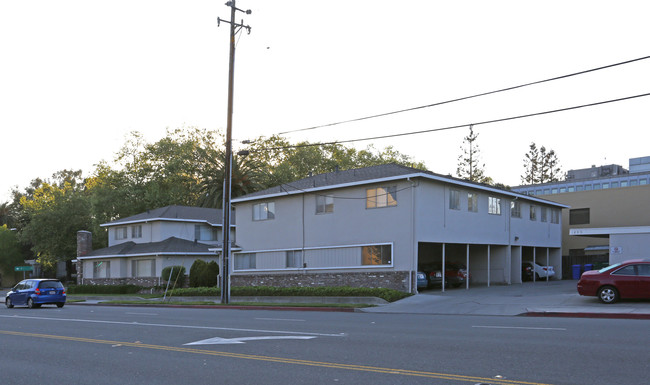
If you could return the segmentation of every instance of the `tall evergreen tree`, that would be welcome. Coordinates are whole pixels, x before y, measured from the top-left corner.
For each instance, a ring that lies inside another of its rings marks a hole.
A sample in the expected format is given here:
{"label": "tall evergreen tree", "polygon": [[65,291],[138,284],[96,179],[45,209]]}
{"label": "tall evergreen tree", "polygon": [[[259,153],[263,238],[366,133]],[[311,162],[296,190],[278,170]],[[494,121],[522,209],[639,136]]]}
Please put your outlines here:
{"label": "tall evergreen tree", "polygon": [[492,183],[492,179],[486,176],[485,175],[484,170],[485,164],[480,162],[480,150],[477,143],[475,143],[479,135],[473,131],[473,126],[470,125],[469,130],[470,132],[468,136],[464,137],[463,144],[460,148],[462,152],[458,158],[457,177],[475,182],[484,183]]}

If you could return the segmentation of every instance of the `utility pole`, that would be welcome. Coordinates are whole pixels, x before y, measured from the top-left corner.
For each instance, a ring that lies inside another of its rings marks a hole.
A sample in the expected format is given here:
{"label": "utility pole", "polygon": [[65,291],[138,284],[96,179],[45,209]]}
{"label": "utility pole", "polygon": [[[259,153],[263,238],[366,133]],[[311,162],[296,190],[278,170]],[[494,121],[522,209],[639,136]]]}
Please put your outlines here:
{"label": "utility pole", "polygon": [[230,24],[230,48],[229,71],[227,123],[226,144],[226,149],[224,169],[225,175],[224,179],[223,200],[223,221],[222,225],[223,233],[222,266],[221,304],[228,304],[230,300],[230,261],[231,243],[230,239],[231,209],[232,149],[232,127],[233,105],[234,77],[235,43],[235,35],[244,27],[250,35],[251,27],[243,24],[243,19],[241,23],[236,23],[235,18],[236,10],[250,15],[252,12],[249,10],[244,11],[235,7],[235,0],[225,2],[225,5],[231,7],[231,17],[229,21],[218,18],[218,27],[222,21]]}

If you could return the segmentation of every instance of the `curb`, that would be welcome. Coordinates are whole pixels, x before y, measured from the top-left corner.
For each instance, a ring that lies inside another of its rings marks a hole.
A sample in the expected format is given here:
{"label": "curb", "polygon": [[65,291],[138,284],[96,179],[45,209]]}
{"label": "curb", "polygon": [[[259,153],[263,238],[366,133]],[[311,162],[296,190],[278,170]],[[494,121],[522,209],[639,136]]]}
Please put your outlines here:
{"label": "curb", "polygon": [[99,303],[69,302],[65,305],[98,306],[129,307],[144,307],[167,308],[187,308],[210,309],[250,310],[279,310],[302,311],[342,312],[355,312],[356,308],[321,307],[309,307],[277,306],[263,306],[241,305],[192,305],[170,304],[153,303],[149,304],[121,304]]}
{"label": "curb", "polygon": [[589,313],[555,312],[528,312],[520,314],[520,316],[533,317],[555,317],[578,318],[590,318],[613,319],[637,319],[650,320],[650,314],[624,313]]}

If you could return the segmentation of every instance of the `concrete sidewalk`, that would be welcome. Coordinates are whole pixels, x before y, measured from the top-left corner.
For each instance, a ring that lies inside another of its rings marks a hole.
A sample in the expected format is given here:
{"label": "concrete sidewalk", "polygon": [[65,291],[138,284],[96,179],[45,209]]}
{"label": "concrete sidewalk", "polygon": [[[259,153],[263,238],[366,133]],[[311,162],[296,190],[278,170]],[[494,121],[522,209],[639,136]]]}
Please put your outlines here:
{"label": "concrete sidewalk", "polygon": [[623,300],[613,304],[603,304],[595,297],[584,297],[577,293],[576,280],[564,280],[562,281],[540,281],[509,285],[472,287],[468,290],[462,288],[445,290],[444,294],[440,289],[432,289],[396,302],[372,308],[358,309],[363,312],[424,314],[513,316],[517,315],[583,317],[650,319],[650,300]]}

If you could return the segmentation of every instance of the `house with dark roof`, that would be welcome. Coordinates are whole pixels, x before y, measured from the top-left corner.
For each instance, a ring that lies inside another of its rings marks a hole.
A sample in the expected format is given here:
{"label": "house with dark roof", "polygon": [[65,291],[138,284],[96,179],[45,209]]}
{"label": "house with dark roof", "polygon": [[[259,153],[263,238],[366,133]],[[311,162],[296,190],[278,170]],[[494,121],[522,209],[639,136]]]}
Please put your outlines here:
{"label": "house with dark roof", "polygon": [[522,282],[522,261],[536,261],[541,264],[554,266],[561,277],[561,211],[568,206],[536,197],[394,164],[320,174],[233,199],[237,214],[237,242],[242,248],[234,252],[230,275],[231,285],[384,287],[411,292],[417,292],[416,272],[433,265],[446,266],[454,261],[466,265],[472,284],[508,284]]}
{"label": "house with dark roof", "polygon": [[[77,278],[78,284],[135,284],[143,286],[151,286],[160,284],[162,269],[168,266],[184,266],[188,272],[194,260],[218,261],[219,256],[214,251],[221,248],[223,239],[222,210],[207,208],[180,206],[166,206],[100,225],[108,230],[108,247],[91,251],[91,233],[82,231],[78,233]],[[234,216],[231,225],[231,239],[234,239]]]}

